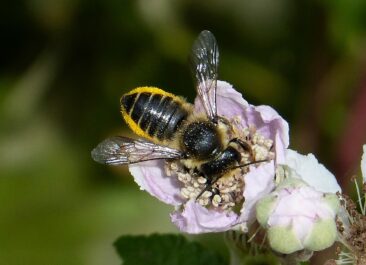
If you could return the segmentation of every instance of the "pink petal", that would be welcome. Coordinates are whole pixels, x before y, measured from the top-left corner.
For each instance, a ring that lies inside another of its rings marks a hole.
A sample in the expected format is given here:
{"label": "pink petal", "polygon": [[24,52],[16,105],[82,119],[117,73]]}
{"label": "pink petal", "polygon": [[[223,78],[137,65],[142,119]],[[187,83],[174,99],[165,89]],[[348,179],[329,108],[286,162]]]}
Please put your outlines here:
{"label": "pink petal", "polygon": [[164,161],[160,160],[151,160],[153,161],[148,161],[130,165],[129,170],[134,178],[135,182],[139,185],[142,190],[145,190],[160,200],[168,204],[173,205],[179,205],[183,202],[182,198],[180,194],[180,188],[179,183],[176,177],[171,177],[167,176],[164,170]]}
{"label": "pink petal", "polygon": [[251,224],[255,219],[255,206],[258,201],[266,195],[270,193],[275,188],[274,177],[274,162],[272,161],[257,167],[252,166],[249,172],[244,177],[245,182],[245,186],[243,194],[245,199],[241,212],[240,218],[240,222]]}
{"label": "pink petal", "polygon": [[274,192],[277,198],[277,203],[268,220],[268,227],[279,226],[291,227],[296,234],[296,235],[302,242],[308,235],[314,224],[319,220],[334,219],[336,213],[324,200],[324,193],[317,191],[304,183],[305,186],[303,186],[296,188],[290,187],[283,188]]}
{"label": "pink petal", "polygon": [[[309,218],[313,218],[316,214],[317,210],[313,201],[320,200],[323,194],[318,192],[311,188],[304,187],[301,189],[295,189],[290,192],[292,193],[285,194],[288,189],[284,189],[279,192],[279,196],[280,200],[275,211],[275,215],[282,216],[299,216],[303,215]],[[301,207],[298,206],[301,205]]]}
{"label": "pink petal", "polygon": [[304,216],[298,216],[295,221],[293,218],[291,224],[293,226],[293,230],[294,230],[298,238],[302,241],[308,236],[312,228],[313,228],[314,220]]}
{"label": "pink petal", "polygon": [[[243,99],[242,95],[233,88],[231,84],[223,81],[217,81],[217,114],[228,118],[241,117],[242,127],[246,128],[252,125],[255,125],[258,131],[265,137],[273,140],[276,154],[276,163],[284,163],[285,159],[285,150],[289,144],[289,127],[287,122],[272,108],[268,106],[255,106],[248,104],[248,102]],[[204,113],[204,109],[201,102],[200,98],[196,96],[195,103],[195,110],[199,113]]]}
{"label": "pink petal", "polygon": [[256,126],[258,132],[259,132],[266,138],[268,138],[274,141],[274,144],[276,156],[276,164],[283,163],[285,160],[285,150],[289,144],[289,128],[288,124],[275,110],[268,106],[254,106],[250,105],[246,110],[242,122],[244,127],[248,127],[252,125]]}
{"label": "pink petal", "polygon": [[210,210],[191,200],[186,203],[183,211],[176,211],[171,214],[172,221],[181,231],[193,234],[213,232],[227,231],[237,224],[238,215],[233,212],[227,212],[214,210]]}
{"label": "pink petal", "polygon": [[[232,85],[224,81],[217,81],[217,96],[216,100],[217,108],[218,115],[223,116],[230,118],[237,116],[243,116],[245,107],[249,106],[248,102],[243,99],[242,95],[233,88]],[[200,98],[197,96],[195,100],[195,110],[199,113],[204,113],[205,111],[201,102]]]}

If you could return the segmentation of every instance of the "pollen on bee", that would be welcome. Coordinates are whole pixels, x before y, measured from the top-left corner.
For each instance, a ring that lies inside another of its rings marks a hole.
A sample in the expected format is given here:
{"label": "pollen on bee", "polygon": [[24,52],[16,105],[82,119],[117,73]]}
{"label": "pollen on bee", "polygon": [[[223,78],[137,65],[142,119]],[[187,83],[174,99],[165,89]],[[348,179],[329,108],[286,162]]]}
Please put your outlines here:
{"label": "pollen on bee", "polygon": [[[225,173],[217,179],[207,191],[206,189],[209,182],[208,178],[199,173],[199,165],[190,161],[183,162],[178,160],[166,162],[166,172],[169,176],[177,178],[181,187],[181,195],[184,200],[194,200],[201,205],[207,208],[213,208],[230,211],[235,209],[235,206],[243,203],[245,199],[243,193],[245,186],[245,175],[250,171],[250,167],[242,167],[231,170]],[[229,121],[232,127],[226,135],[227,139],[223,139],[227,142],[235,138],[243,139],[251,149],[251,153],[247,150],[240,150],[241,160],[241,165],[260,160],[272,160],[275,156],[272,150],[273,144],[273,140],[266,138],[257,130],[255,126],[250,126],[244,129],[238,125],[238,121],[235,118]],[[252,165],[255,167],[260,166],[260,163]],[[214,176],[208,176],[212,178]]]}

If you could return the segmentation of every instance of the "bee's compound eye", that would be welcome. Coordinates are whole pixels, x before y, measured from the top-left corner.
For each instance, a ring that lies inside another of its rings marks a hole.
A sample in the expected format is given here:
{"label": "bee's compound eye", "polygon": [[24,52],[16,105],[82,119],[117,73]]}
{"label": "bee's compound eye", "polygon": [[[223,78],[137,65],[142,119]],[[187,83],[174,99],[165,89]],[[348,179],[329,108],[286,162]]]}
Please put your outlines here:
{"label": "bee's compound eye", "polygon": [[183,145],[188,154],[193,157],[197,159],[208,159],[214,156],[218,152],[222,149],[221,141],[220,136],[215,125],[210,122],[194,122],[189,124],[183,134]]}

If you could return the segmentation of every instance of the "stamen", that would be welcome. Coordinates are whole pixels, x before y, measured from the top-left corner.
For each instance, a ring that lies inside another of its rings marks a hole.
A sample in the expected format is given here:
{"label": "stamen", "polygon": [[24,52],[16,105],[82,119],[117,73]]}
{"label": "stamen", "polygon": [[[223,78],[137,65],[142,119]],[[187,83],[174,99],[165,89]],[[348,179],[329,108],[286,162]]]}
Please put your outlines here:
{"label": "stamen", "polygon": [[[243,191],[245,186],[244,177],[250,170],[248,166],[242,166],[234,167],[221,177],[214,182],[211,186],[207,186],[208,179],[199,175],[199,170],[186,161],[175,161],[166,163],[166,171],[169,176],[176,177],[181,184],[181,192],[182,198],[189,200],[194,199],[198,203],[207,208],[216,208],[224,210],[231,210],[237,205],[242,204],[244,200]],[[273,144],[273,140],[266,138],[258,132],[255,126],[242,129],[239,119],[234,119],[230,121],[230,131],[225,124],[219,122],[220,128],[227,128],[227,142],[236,138],[241,139],[247,143],[250,148],[251,152],[242,148],[238,147],[241,155],[241,160],[239,165],[244,165],[252,163],[256,168],[263,163],[255,163],[258,161],[267,161],[274,159],[275,155],[272,150]]]}

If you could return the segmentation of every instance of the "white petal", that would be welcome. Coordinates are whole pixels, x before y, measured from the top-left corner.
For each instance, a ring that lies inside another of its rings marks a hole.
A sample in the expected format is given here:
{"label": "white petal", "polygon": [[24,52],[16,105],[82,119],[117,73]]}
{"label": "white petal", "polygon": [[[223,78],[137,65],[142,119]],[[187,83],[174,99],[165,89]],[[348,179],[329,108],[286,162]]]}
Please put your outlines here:
{"label": "white petal", "polygon": [[366,183],[366,145],[363,145],[363,153],[361,161],[361,170],[363,178],[363,182]]}
{"label": "white petal", "polygon": [[313,154],[302,155],[293,150],[288,149],[286,153],[286,165],[293,169],[301,179],[314,188],[319,191],[323,192],[327,192],[334,193],[341,190],[334,175],[321,164],[317,160]]}

